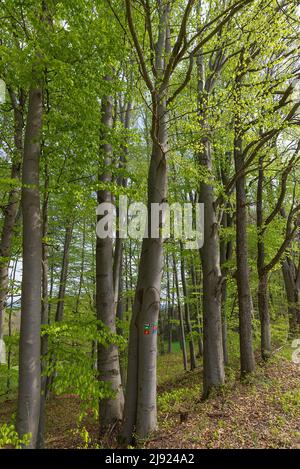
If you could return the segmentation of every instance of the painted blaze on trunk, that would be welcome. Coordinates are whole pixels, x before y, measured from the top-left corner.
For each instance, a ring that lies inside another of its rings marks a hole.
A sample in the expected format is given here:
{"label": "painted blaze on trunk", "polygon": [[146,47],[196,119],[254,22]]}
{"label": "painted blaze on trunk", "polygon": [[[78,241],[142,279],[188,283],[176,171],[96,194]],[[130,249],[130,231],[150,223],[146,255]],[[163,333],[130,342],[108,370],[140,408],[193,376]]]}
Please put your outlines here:
{"label": "painted blaze on trunk", "polygon": [[[143,438],[156,428],[157,420],[156,393],[156,370],[157,348],[157,335],[155,327],[158,321],[160,302],[161,279],[163,266],[163,244],[161,236],[155,238],[151,237],[151,203],[162,203],[166,201],[167,189],[167,163],[166,159],[167,147],[167,138],[165,93],[161,96],[156,96],[152,106],[157,112],[153,114],[152,129],[153,140],[151,159],[148,177],[148,223],[149,237],[143,239],[136,292],[130,329],[128,370],[123,435],[126,440],[130,440],[134,432],[138,437]],[[146,333],[148,324],[150,334]]]}

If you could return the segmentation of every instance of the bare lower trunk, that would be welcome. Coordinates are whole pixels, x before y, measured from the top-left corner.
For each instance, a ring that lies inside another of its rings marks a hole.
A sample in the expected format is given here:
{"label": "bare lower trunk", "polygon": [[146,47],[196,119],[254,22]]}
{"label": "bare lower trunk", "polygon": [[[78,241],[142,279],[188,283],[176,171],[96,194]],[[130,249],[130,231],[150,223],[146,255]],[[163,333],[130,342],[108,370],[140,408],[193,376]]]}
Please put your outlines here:
{"label": "bare lower trunk", "polygon": [[[42,293],[41,316],[41,325],[48,325],[49,302],[48,293],[48,282],[49,262],[48,264],[49,251],[47,243],[48,227],[48,203],[49,195],[48,191],[49,179],[47,162],[45,165],[45,172],[44,197],[42,209],[42,241],[43,239],[42,248]],[[41,370],[42,374],[41,381],[41,396],[40,411],[39,426],[37,444],[38,448],[44,448],[45,421],[45,410],[46,398],[47,376],[44,374],[46,366],[46,357],[48,350],[48,337],[45,333],[41,338]]]}
{"label": "bare lower trunk", "polygon": [[[204,237],[204,244],[200,251],[201,257],[203,276],[203,330],[204,334],[203,349],[203,398],[208,396],[212,388],[222,386],[225,380],[222,340],[221,299],[221,275],[219,253],[219,239],[217,221],[214,205],[214,191],[213,187],[203,182],[200,188],[200,202],[204,203],[204,216],[205,220]],[[210,162],[210,150],[207,146],[207,156]],[[209,146],[208,140],[205,144]]]}
{"label": "bare lower trunk", "polygon": [[82,289],[84,280],[84,271],[85,263],[86,235],[86,221],[84,220],[83,228],[82,241],[81,256],[80,275],[78,289],[78,291],[76,299],[75,310],[75,314],[77,314],[79,309],[80,302]]}
{"label": "bare lower trunk", "polygon": [[57,300],[58,300],[55,319],[56,322],[60,322],[63,320],[64,312],[64,307],[66,288],[69,266],[69,256],[72,238],[73,228],[73,221],[68,221],[65,231],[65,235],[63,249],[63,256],[60,276],[59,291]]}
{"label": "bare lower trunk", "polygon": [[[116,315],[119,321],[124,321],[124,299],[123,295],[124,293],[123,288],[124,290],[123,271],[123,264],[121,261],[120,271],[120,275],[119,288]],[[120,355],[120,368],[122,387],[124,391],[126,384],[126,362],[125,358],[126,350],[121,350],[123,351],[119,351]],[[124,333],[122,324],[117,325],[117,334],[123,337]]]}
{"label": "bare lower trunk", "polygon": [[271,340],[270,317],[269,310],[268,287],[268,273],[265,268],[265,247],[263,234],[262,230],[263,226],[263,184],[264,180],[263,167],[263,157],[260,157],[259,162],[259,173],[257,189],[257,201],[256,205],[257,227],[257,248],[258,252],[257,257],[258,285],[258,309],[260,318],[261,334],[261,354],[263,359],[266,360],[271,355]]}
{"label": "bare lower trunk", "polygon": [[[116,393],[115,397],[105,399],[100,401],[99,406],[100,427],[101,431],[105,430],[116,422],[122,420],[123,412],[123,405],[124,401],[120,370],[118,348],[113,344],[106,346],[98,345],[98,366],[99,380],[110,383],[111,387]],[[102,321],[109,329],[112,333],[116,333],[115,312],[113,290],[112,265],[112,242],[111,238],[101,239],[98,238],[96,248],[96,273],[97,290],[96,299],[98,319]]]}
{"label": "bare lower trunk", "polygon": [[223,350],[224,364],[227,365],[229,361],[228,355],[227,340],[227,332],[228,334],[227,327],[227,314],[226,310],[227,294],[227,279],[223,277],[224,279],[222,286],[222,342]]}
{"label": "bare lower trunk", "polygon": [[[236,251],[237,273],[238,303],[239,301],[239,321],[240,343],[241,375],[254,371],[255,365],[252,340],[252,319],[251,296],[249,280],[248,257],[247,222],[246,180],[243,174],[236,180]],[[242,149],[242,142],[236,131],[234,146],[235,168],[236,172],[240,171],[244,163]]]}
{"label": "bare lower trunk", "polygon": [[[151,92],[152,102],[152,125],[151,130],[152,150],[148,176],[148,234],[148,238],[143,239],[133,311],[130,329],[128,371],[123,435],[127,441],[131,440],[134,434],[139,438],[144,438],[156,428],[157,420],[156,391],[157,328],[160,305],[160,298],[161,280],[163,265],[163,243],[160,230],[153,236],[152,232],[151,211],[151,203],[161,204],[166,202],[167,192],[167,156],[168,146],[167,123],[167,96],[169,84],[168,74],[163,79],[165,63],[170,52],[170,43],[169,24],[170,2],[158,2],[159,20],[156,42],[152,65],[156,76],[154,87]],[[135,47],[139,49],[137,36],[135,35],[130,2],[126,1],[127,20],[134,39]],[[145,76],[148,87],[152,87]]]}
{"label": "bare lower trunk", "polygon": [[[142,274],[144,278],[143,285],[138,293],[142,301],[138,303],[140,306],[137,318],[138,336],[138,389],[137,410],[136,433],[139,438],[143,438],[156,428],[157,421],[156,398],[156,370],[157,348],[157,332],[154,327],[157,327],[160,301],[160,287],[163,258],[162,240],[149,239],[145,240],[144,261],[142,262],[143,270]],[[145,336],[145,326],[150,324],[150,334]]]}
{"label": "bare lower trunk", "polygon": [[[227,294],[227,269],[226,264],[227,258],[226,253],[227,255],[227,242],[223,238],[220,242],[220,257],[221,271],[223,280],[222,284],[221,301],[222,307],[221,305],[222,315],[222,343],[223,351],[224,365],[228,364],[227,336],[227,314],[226,310]],[[227,214],[228,213],[224,212],[222,218],[222,227],[225,228],[227,227]]]}
{"label": "bare lower trunk", "polygon": [[299,273],[296,271],[295,266],[292,259],[286,257],[282,263],[282,270],[288,305],[289,331],[289,336],[294,337],[298,336],[300,327],[300,318],[299,295],[299,290],[297,285],[297,281]]}
{"label": "bare lower trunk", "polygon": [[[224,364],[227,365],[229,361],[227,343],[227,285],[228,267],[228,263],[231,259],[233,250],[232,243],[231,239],[227,240],[225,236],[220,243],[220,257],[221,271],[223,280],[222,285],[222,340],[223,348]],[[228,152],[225,161],[221,163],[221,178],[224,188],[228,183],[229,178],[228,173],[231,166],[231,154],[232,153]],[[221,223],[224,230],[232,226],[232,216],[229,211],[230,206],[228,202],[224,205],[224,211],[222,217],[222,221]]]}
{"label": "bare lower trunk", "polygon": [[[118,348],[114,343],[106,346],[98,344],[97,356],[98,366],[98,380],[110,383],[112,390],[116,393],[114,397],[103,399],[99,401],[99,415],[100,431],[102,432],[106,430],[117,422],[122,420],[123,414],[124,399],[121,378]],[[114,294],[113,269],[113,246],[111,237],[101,238],[97,236],[96,247],[96,301],[97,317],[112,333],[116,333],[116,308]],[[112,146],[109,142],[111,137],[109,133],[112,127],[112,99],[109,95],[102,99],[101,144],[101,149],[105,170],[99,174],[99,181],[108,183],[112,180],[109,167],[111,163],[112,153]],[[98,203],[111,202],[111,193],[107,190],[102,190],[98,192]],[[107,81],[111,80],[107,77]]]}
{"label": "bare lower trunk", "polygon": [[181,347],[183,355],[183,362],[184,370],[187,370],[187,361],[186,340],[185,335],[184,320],[181,306],[181,302],[179,286],[177,267],[175,255],[173,252],[173,266],[175,281],[176,292],[177,302],[178,314],[179,318],[180,332]]}
{"label": "bare lower trunk", "polygon": [[172,303],[169,307],[168,312],[168,353],[172,353],[173,334],[172,322],[173,318],[174,310],[174,295],[172,299]]}
{"label": "bare lower trunk", "polygon": [[42,124],[42,90],[39,88],[30,90],[24,147],[22,186],[23,241],[23,264],[21,310],[20,342],[19,353],[19,388],[17,422],[17,427],[20,438],[29,433],[31,434],[29,448],[36,448],[39,421],[40,407],[41,375],[41,365],[40,354],[41,348],[40,339],[41,317],[41,276],[42,254],[41,221],[40,206],[39,183],[40,136]]}
{"label": "bare lower trunk", "polygon": [[188,334],[189,336],[188,340],[189,344],[190,358],[190,369],[193,370],[196,368],[196,360],[194,342],[192,334],[192,329],[190,315],[190,310],[188,302],[188,294],[185,276],[185,265],[183,255],[183,248],[182,243],[180,243],[181,251],[181,261],[180,265],[181,269],[181,276],[182,286],[184,297],[185,320]]}
{"label": "bare lower trunk", "polygon": [[[140,439],[144,437],[156,428],[157,417],[156,402],[156,370],[157,348],[157,327],[160,302],[160,287],[163,264],[163,245],[160,233],[158,238],[151,237],[143,239],[137,284],[130,329],[128,368],[123,436],[129,442],[135,432]],[[157,113],[153,114],[152,131],[154,138],[148,178],[148,229],[151,236],[151,203],[162,203],[166,200],[167,188],[167,164],[166,160],[167,144],[166,107],[164,97],[158,96],[153,105]]]}
{"label": "bare lower trunk", "polygon": [[268,299],[268,274],[264,272],[259,276],[258,293],[258,307],[260,316],[261,332],[261,354],[263,359],[265,360],[270,357],[271,351],[271,340],[270,319]]}
{"label": "bare lower trunk", "polygon": [[200,295],[199,289],[200,281],[198,282],[195,268],[194,263],[192,258],[191,267],[192,282],[193,286],[194,294],[196,294],[196,305],[195,309],[197,322],[198,344],[198,356],[201,357],[203,356],[203,349],[202,332],[203,334],[202,327],[202,321],[200,307],[201,302],[199,293]]}
{"label": "bare lower trunk", "polygon": [[219,230],[215,205],[215,197],[213,181],[206,181],[209,178],[213,179],[212,166],[212,151],[210,139],[211,138],[209,126],[206,117],[206,106],[205,101],[206,97],[204,65],[203,57],[200,53],[197,58],[199,118],[203,129],[207,132],[206,136],[202,138],[201,142],[203,149],[198,155],[198,161],[200,168],[206,172],[206,179],[200,182],[199,198],[199,202],[204,204],[204,243],[200,251],[202,265],[203,279],[203,397],[206,398],[209,394],[212,388],[218,387],[223,385],[225,377],[222,343],[221,295],[221,278],[219,243]]}
{"label": "bare lower trunk", "polygon": [[113,260],[113,280],[114,300],[114,304],[115,312],[117,311],[119,295],[121,276],[121,269],[123,250],[122,240],[119,236],[119,234],[117,231]]}
{"label": "bare lower trunk", "polygon": [[167,292],[168,306],[167,313],[168,329],[167,327],[168,335],[168,353],[172,353],[172,348],[173,332],[172,323],[174,311],[174,302],[175,298],[174,283],[175,283],[174,276],[174,272],[172,277],[173,279],[172,292],[172,296],[171,293],[170,277],[169,262],[169,258],[168,255],[166,260],[167,268]]}

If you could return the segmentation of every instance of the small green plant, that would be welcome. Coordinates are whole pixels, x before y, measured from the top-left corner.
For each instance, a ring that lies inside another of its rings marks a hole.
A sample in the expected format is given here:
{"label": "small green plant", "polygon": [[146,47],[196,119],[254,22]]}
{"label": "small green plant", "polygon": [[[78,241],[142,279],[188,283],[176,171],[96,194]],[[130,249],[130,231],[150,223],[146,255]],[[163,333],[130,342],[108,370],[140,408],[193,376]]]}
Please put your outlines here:
{"label": "small green plant", "polygon": [[79,436],[82,442],[82,445],[79,445],[78,448],[81,449],[86,449],[90,447],[91,443],[91,438],[89,433],[85,426],[81,428],[78,428],[71,431],[71,433],[75,436]]}
{"label": "small green plant", "polygon": [[28,446],[30,439],[31,435],[29,434],[24,435],[20,440],[18,433],[15,429],[14,425],[10,424],[4,424],[0,426],[0,448],[2,449],[8,447],[12,447],[16,449],[20,449],[24,446]]}

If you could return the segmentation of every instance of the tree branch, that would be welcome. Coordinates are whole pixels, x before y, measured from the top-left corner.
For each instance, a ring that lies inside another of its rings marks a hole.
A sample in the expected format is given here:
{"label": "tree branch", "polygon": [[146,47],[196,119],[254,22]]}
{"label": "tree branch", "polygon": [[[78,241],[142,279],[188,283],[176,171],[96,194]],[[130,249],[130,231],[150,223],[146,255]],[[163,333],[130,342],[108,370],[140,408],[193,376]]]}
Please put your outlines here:
{"label": "tree branch", "polygon": [[128,24],[129,28],[135,47],[138,56],[140,68],[143,77],[149,90],[152,92],[154,91],[154,87],[151,79],[148,73],[144,58],[142,49],[140,44],[138,38],[134,25],[131,8],[131,0],[125,0],[127,17]]}

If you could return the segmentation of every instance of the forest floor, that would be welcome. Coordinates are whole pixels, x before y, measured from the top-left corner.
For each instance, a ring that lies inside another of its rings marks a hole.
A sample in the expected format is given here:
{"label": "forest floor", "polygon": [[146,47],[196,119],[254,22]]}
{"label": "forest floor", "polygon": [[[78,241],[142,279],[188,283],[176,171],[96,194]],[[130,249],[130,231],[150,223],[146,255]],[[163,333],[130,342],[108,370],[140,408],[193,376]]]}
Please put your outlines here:
{"label": "forest floor", "polygon": [[[281,353],[274,356],[267,364],[259,363],[255,372],[246,382],[240,383],[238,372],[229,367],[227,371],[227,382],[220,394],[214,395],[207,401],[201,402],[201,366],[192,372],[181,371],[182,366],[180,353],[159,356],[158,375],[158,411],[159,429],[148,440],[141,443],[141,447],[152,448],[300,448],[300,365],[292,363],[290,358]],[[65,395],[52,398],[47,404],[47,425],[46,448],[118,447],[112,432],[106,439],[97,444],[97,424],[91,414],[85,417],[79,426],[78,417],[80,413],[80,400],[74,395]],[[10,422],[16,408],[16,399],[10,399],[0,404],[0,423]]]}

